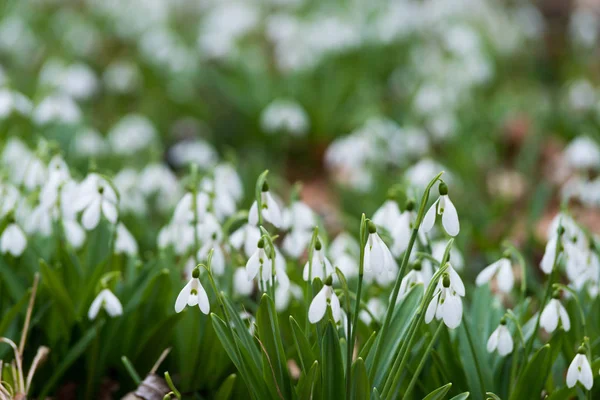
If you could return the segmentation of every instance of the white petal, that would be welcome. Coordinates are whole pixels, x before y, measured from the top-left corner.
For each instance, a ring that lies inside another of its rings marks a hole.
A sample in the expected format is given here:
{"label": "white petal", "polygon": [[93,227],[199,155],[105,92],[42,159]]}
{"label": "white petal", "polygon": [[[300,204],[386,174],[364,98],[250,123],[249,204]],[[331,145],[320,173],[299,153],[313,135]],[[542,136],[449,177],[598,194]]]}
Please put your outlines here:
{"label": "white petal", "polygon": [[491,353],[497,348],[498,344],[499,330],[499,326],[490,336],[487,343],[487,350],[490,354]]}
{"label": "white petal", "polygon": [[509,331],[505,326],[501,326],[498,336],[498,342],[497,349],[498,347],[498,352],[501,356],[505,356],[511,353],[513,349],[513,341]]}
{"label": "white petal", "polygon": [[254,285],[252,281],[247,279],[247,275],[244,268],[237,268],[234,274],[233,280],[233,284],[235,292],[241,295],[246,296],[250,295],[254,289]]}
{"label": "white petal", "polygon": [[545,252],[542,259],[540,263],[541,268],[544,273],[549,274],[552,272],[554,261],[556,253],[556,238],[552,238],[546,245]]}
{"label": "white petal", "polygon": [[309,321],[314,324],[318,322],[322,319],[325,314],[327,305],[327,301],[326,294],[327,286],[324,286],[320,291],[314,298],[311,303],[309,309]]}
{"label": "white petal", "polygon": [[558,314],[560,318],[562,325],[562,326],[565,331],[569,331],[570,329],[570,319],[568,314],[566,310],[562,304],[557,300],[558,304]]}
{"label": "white petal", "polygon": [[436,314],[436,311],[438,307],[438,304],[440,295],[438,292],[438,294],[434,296],[430,302],[426,311],[425,317],[425,321],[428,325],[431,322]]}
{"label": "white petal", "polygon": [[256,250],[254,254],[251,256],[246,265],[246,271],[248,279],[248,280],[252,280],[256,276],[259,271],[261,264],[260,259],[260,255],[261,251],[260,250]]}
{"label": "white petal", "polygon": [[566,379],[567,387],[571,388],[575,386],[580,375],[579,370],[581,362],[580,357],[584,356],[580,354],[577,354],[572,361],[568,369]]}
{"label": "white petal", "polygon": [[459,296],[453,295],[448,295],[443,305],[443,319],[448,328],[453,329],[459,326],[462,318],[463,307],[462,306],[462,301]]}
{"label": "white petal", "polygon": [[581,364],[581,370],[579,376],[579,380],[587,390],[591,389],[593,385],[593,374],[590,365],[586,356],[584,355],[579,355],[582,357]]}
{"label": "white petal", "polygon": [[81,248],[85,241],[85,232],[83,228],[74,220],[63,220],[63,226],[67,240],[75,250]]}
{"label": "white petal", "polygon": [[497,279],[498,288],[505,293],[510,293],[513,287],[514,283],[514,277],[510,261],[506,259],[499,260],[504,261],[501,265],[498,272]]}
{"label": "white petal", "polygon": [[445,198],[445,207],[444,211],[442,215],[442,222],[443,226],[447,233],[451,236],[457,236],[460,230],[460,225],[456,209],[448,196],[444,196]]}
{"label": "white petal", "polygon": [[384,271],[385,263],[385,255],[382,241],[379,238],[378,234],[376,233],[370,235],[368,242],[371,242],[370,262],[369,264],[371,268],[376,274],[380,274]]}
{"label": "white petal", "polygon": [[180,292],[176,300],[175,305],[175,311],[178,313],[182,311],[185,307],[188,302],[188,298],[190,297],[192,283],[191,279],[183,288]]}
{"label": "white petal", "polygon": [[118,214],[115,204],[110,202],[105,199],[103,199],[102,204],[102,212],[106,218],[111,224],[115,224],[117,220]]}
{"label": "white petal", "polygon": [[98,224],[100,220],[101,208],[101,199],[97,198],[87,207],[83,213],[82,219],[82,223],[83,227],[87,230],[93,230]]}
{"label": "white petal", "polygon": [[452,287],[456,292],[459,296],[465,296],[465,288],[464,284],[462,280],[454,268],[450,265],[447,271],[449,274],[451,285]]}
{"label": "white petal", "polygon": [[16,223],[11,223],[4,231],[0,239],[0,250],[3,254],[8,252],[14,256],[19,257],[23,252],[27,244],[27,239],[24,233],[20,227]]}
{"label": "white petal", "polygon": [[88,318],[93,321],[96,317],[101,307],[104,300],[104,297],[102,291],[93,301],[88,312]]}
{"label": "white petal", "polygon": [[[278,228],[282,226],[282,220],[281,211],[279,206],[270,194],[270,193],[266,192],[265,195],[269,221],[276,227]],[[263,216],[265,213],[263,210]]]}
{"label": "white petal", "polygon": [[489,282],[493,277],[499,268],[502,260],[499,260],[491,264],[482,270],[478,275],[475,282],[477,286],[481,286]]}
{"label": "white petal", "polygon": [[421,228],[426,233],[430,231],[433,227],[434,226],[437,213],[436,210],[439,199],[438,198],[432,205],[427,212],[422,222],[422,224]]}
{"label": "white petal", "polygon": [[123,314],[123,309],[121,304],[118,298],[108,289],[104,289],[104,308],[110,317],[114,317],[119,316]]}
{"label": "white petal", "polygon": [[258,208],[257,203],[258,202],[254,201],[249,211],[248,222],[250,224],[254,226],[258,225]]}
{"label": "white petal", "polygon": [[556,306],[554,303],[557,299],[551,299],[542,312],[540,319],[540,326],[545,329],[548,333],[552,333],[557,328],[558,322],[558,311]]}
{"label": "white petal", "polygon": [[332,312],[333,317],[335,322],[339,322],[341,318],[341,309],[339,300],[335,293],[332,293],[330,300],[330,304]]}
{"label": "white petal", "polygon": [[210,305],[208,297],[206,292],[202,285],[198,279],[198,285],[197,289],[198,293],[198,304],[200,309],[204,314],[208,315],[210,311]]}

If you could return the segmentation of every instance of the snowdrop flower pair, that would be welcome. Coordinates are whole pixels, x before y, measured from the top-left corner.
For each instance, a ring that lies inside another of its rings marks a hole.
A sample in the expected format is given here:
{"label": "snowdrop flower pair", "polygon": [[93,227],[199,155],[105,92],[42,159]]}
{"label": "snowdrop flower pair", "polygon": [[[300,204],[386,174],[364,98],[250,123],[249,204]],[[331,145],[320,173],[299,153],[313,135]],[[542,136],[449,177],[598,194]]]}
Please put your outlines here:
{"label": "snowdrop flower pair", "polygon": [[118,201],[116,193],[110,184],[103,178],[97,174],[92,173],[81,183],[78,191],[78,195],[74,202],[73,207],[76,212],[83,211],[82,220],[83,227],[87,230],[92,230],[96,228],[102,215],[112,224],[116,223],[118,218],[117,203]]}
{"label": "snowdrop flower pair", "polygon": [[465,297],[465,287],[460,277],[450,264],[446,273],[445,272],[438,283],[435,294],[427,308],[424,321],[428,324],[432,321],[434,317],[438,320],[443,320],[447,327],[453,329],[459,326],[462,319],[463,308],[461,297]]}
{"label": "snowdrop flower pair", "polygon": [[379,236],[377,233],[377,229],[375,225],[372,221],[368,221],[367,224],[368,232],[368,236],[364,251],[364,266],[366,270],[372,271],[377,275],[381,275],[387,272],[394,272],[395,262],[393,257],[387,246]]}
{"label": "snowdrop flower pair", "polygon": [[430,279],[424,273],[422,269],[422,264],[420,260],[413,263],[412,268],[403,278],[399,290],[399,299],[404,298],[413,287],[418,284],[424,284]]}
{"label": "snowdrop flower pair", "polygon": [[549,302],[544,308],[540,317],[540,326],[549,333],[554,332],[558,326],[559,322],[561,323],[564,330],[569,332],[570,328],[570,319],[565,307],[561,303],[559,299],[560,293],[555,292],[552,299]]}
{"label": "snowdrop flower pair", "polygon": [[512,265],[509,254],[504,254],[502,258],[483,269],[478,275],[476,279],[476,285],[481,286],[491,281],[495,276],[498,289],[504,293],[510,293],[514,285],[514,276],[512,268]]}
{"label": "snowdrop flower pair", "polygon": [[[264,219],[278,228],[282,226],[282,214],[279,206],[269,191],[269,187],[266,181],[265,181],[262,188],[261,197],[261,214]],[[254,201],[249,212],[249,223],[256,226],[259,222],[258,207],[257,201]]]}
{"label": "snowdrop flower pair", "polygon": [[585,347],[581,346],[578,350],[577,354],[574,358],[569,367],[567,372],[566,381],[568,388],[573,388],[579,381],[587,390],[591,390],[593,383],[593,375],[588,358],[587,359]]}
{"label": "snowdrop flower pair", "polygon": [[27,245],[27,238],[20,226],[15,223],[13,219],[7,226],[4,230],[0,236],[0,251],[3,255],[8,253],[15,257],[18,257],[22,255]]}
{"label": "snowdrop flower pair", "polygon": [[333,267],[329,259],[325,256],[325,252],[323,248],[322,249],[322,244],[319,238],[317,238],[315,244],[312,255],[311,263],[307,261],[304,267],[303,274],[303,279],[306,281],[311,281],[318,277],[323,280],[328,276],[335,272]]}
{"label": "snowdrop flower pair", "polygon": [[123,309],[121,304],[119,300],[109,289],[105,288],[98,294],[92,303],[88,312],[88,318],[93,321],[97,316],[102,307],[110,317],[114,317],[119,316],[123,314]]}
{"label": "snowdrop flower pair", "polygon": [[323,287],[313,299],[309,307],[308,315],[310,323],[315,324],[323,319],[326,313],[328,305],[330,306],[334,320],[336,323],[340,321],[341,317],[341,309],[339,300],[332,287],[333,278],[330,274],[325,281]]}
{"label": "snowdrop flower pair", "polygon": [[502,318],[499,325],[490,336],[487,343],[487,351],[490,353],[497,351],[500,356],[505,356],[511,353],[514,347],[514,343],[510,332],[506,326],[506,319]]}
{"label": "snowdrop flower pair", "polygon": [[208,315],[210,311],[210,303],[206,292],[199,279],[200,271],[198,267],[195,267],[192,273],[192,277],[180,292],[176,300],[174,309],[177,313],[181,312],[187,305],[192,307],[197,305],[204,314]]}
{"label": "snowdrop flower pair", "polygon": [[446,232],[451,236],[457,236],[460,230],[460,225],[456,209],[453,204],[448,195],[448,186],[443,182],[441,182],[438,187],[440,196],[439,197],[430,208],[423,219],[422,227],[425,232],[429,232],[434,226],[437,214],[442,216],[442,224]]}

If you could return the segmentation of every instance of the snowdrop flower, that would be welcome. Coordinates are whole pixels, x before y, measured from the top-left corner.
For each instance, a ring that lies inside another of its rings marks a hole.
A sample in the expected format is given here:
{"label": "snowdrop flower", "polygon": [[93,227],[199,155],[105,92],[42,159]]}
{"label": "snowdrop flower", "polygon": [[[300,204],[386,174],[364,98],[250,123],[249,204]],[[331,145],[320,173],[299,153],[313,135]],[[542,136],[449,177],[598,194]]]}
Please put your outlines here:
{"label": "snowdrop flower", "polygon": [[566,381],[568,388],[573,388],[579,381],[587,390],[591,390],[593,383],[593,375],[588,358],[585,353],[585,349],[583,346],[579,348],[578,353],[574,358],[569,367],[567,373]]}
{"label": "snowdrop flower", "polygon": [[[406,210],[402,212],[392,225],[390,232],[394,241],[391,251],[395,256],[399,257],[408,247],[412,230],[417,216],[416,212],[414,211],[415,205],[414,200],[410,199],[406,204]],[[419,237],[423,243],[426,239],[423,234],[422,229],[419,229]]]}
{"label": "snowdrop flower", "polygon": [[259,228],[248,223],[242,226],[232,233],[229,237],[229,242],[235,249],[239,250],[243,248],[244,252],[247,257],[251,257],[254,252],[256,248],[256,244],[260,238],[261,234]]}
{"label": "snowdrop flower", "polygon": [[313,233],[309,230],[304,230],[300,229],[290,231],[285,237],[283,243],[283,248],[288,255],[294,258],[299,258],[305,251],[310,242]]}
{"label": "snowdrop flower", "polygon": [[112,128],[108,134],[108,139],[112,149],[116,154],[125,155],[132,155],[150,146],[155,140],[158,134],[152,123],[144,116],[136,114],[132,114],[124,117]]}
{"label": "snowdrop flower", "polygon": [[108,289],[103,289],[96,297],[93,301],[88,312],[88,318],[93,321],[97,316],[102,307],[110,317],[114,317],[119,316],[123,314],[123,309],[121,304],[118,298]]}
{"label": "snowdrop flower", "polygon": [[81,158],[99,156],[107,152],[108,146],[103,136],[95,130],[91,128],[85,128],[76,133],[74,140],[74,156]]}
{"label": "snowdrop flower", "polygon": [[294,231],[297,230],[312,230],[316,223],[315,215],[312,209],[305,203],[301,201],[294,201],[291,206],[283,211],[282,216],[282,228]]}
{"label": "snowdrop flower", "polygon": [[222,275],[225,271],[225,258],[223,250],[220,243],[220,237],[215,231],[209,240],[205,241],[201,248],[198,251],[197,255],[198,259],[206,259],[211,249],[213,250],[213,253],[211,261],[211,270],[218,276]]}
{"label": "snowdrop flower", "polygon": [[512,337],[510,332],[506,326],[506,322],[505,318],[502,318],[499,325],[490,336],[487,343],[487,351],[491,353],[497,350],[500,356],[505,356],[511,353],[514,345]]}
{"label": "snowdrop flower", "polygon": [[549,274],[552,272],[557,254],[557,249],[559,253],[564,249],[563,242],[563,237],[565,232],[565,228],[561,225],[556,231],[556,235],[552,236],[546,245],[544,254],[540,263],[540,267],[544,273]]}
{"label": "snowdrop flower", "polygon": [[203,192],[197,192],[195,201],[196,199],[195,210],[193,205],[194,199],[194,194],[188,191],[177,204],[173,216],[173,221],[177,223],[190,223],[194,221],[196,217],[199,219],[203,218],[208,211],[208,208],[210,200],[209,196]]}
{"label": "snowdrop flower", "polygon": [[[266,181],[263,185],[261,196],[262,209],[261,211],[263,218],[278,228],[282,226],[282,220],[281,211],[278,205],[270,193],[268,185]],[[258,225],[259,218],[258,213],[258,206],[255,200],[249,211],[249,223],[253,225]]]}
{"label": "snowdrop flower", "polygon": [[116,224],[118,218],[117,203],[117,197],[116,193],[110,184],[102,177],[94,173],[92,173],[81,183],[78,196],[75,200],[73,206],[74,210],[78,212],[83,210],[82,222],[83,226],[86,230],[92,230],[97,227],[102,213],[111,224]]}
{"label": "snowdrop flower", "polygon": [[264,131],[271,134],[279,132],[284,132],[296,137],[303,136],[307,133],[309,126],[309,120],[307,115],[303,108],[298,103],[287,100],[280,99],[274,101],[262,112],[261,119],[261,126]]}
{"label": "snowdrop flower", "polygon": [[364,309],[359,312],[359,318],[368,326],[373,320],[373,316],[377,322],[382,319],[385,314],[387,305],[380,299],[375,297],[368,300],[366,304],[367,311]]}
{"label": "snowdrop flower", "polygon": [[332,241],[329,247],[329,254],[332,261],[332,265],[334,265],[341,270],[346,278],[357,276],[359,267],[358,261],[360,249],[359,243],[351,236],[347,232],[342,232]]}
{"label": "snowdrop flower", "polygon": [[247,279],[247,274],[243,266],[235,270],[233,278],[233,286],[236,293],[242,296],[247,296],[251,295],[254,289],[254,285],[252,281]]}
{"label": "snowdrop flower", "polygon": [[23,180],[23,183],[28,190],[32,190],[43,185],[46,181],[47,175],[47,171],[46,167],[42,161],[38,157],[33,156],[29,161],[27,166]]}
{"label": "snowdrop flower", "polygon": [[315,324],[323,319],[326,313],[328,304],[331,308],[331,309],[334,320],[337,323],[341,318],[341,309],[339,300],[332,287],[332,276],[330,275],[325,281],[323,288],[319,292],[313,299],[309,307],[308,315],[310,323]]}
{"label": "snowdrop flower", "polygon": [[75,124],[81,119],[82,113],[78,105],[72,98],[65,94],[60,93],[58,94],[52,94],[46,97],[38,104],[33,113],[33,120],[38,125],[45,125],[51,123]]}
{"label": "snowdrop flower", "polygon": [[558,326],[559,320],[562,324],[562,326],[565,331],[570,331],[570,321],[569,316],[566,310],[559,300],[559,294],[555,293],[542,312],[540,319],[540,326],[546,330],[546,332],[551,333],[555,331]]}
{"label": "snowdrop flower", "polygon": [[4,230],[0,238],[0,251],[2,254],[11,253],[14,257],[18,257],[22,255],[27,245],[27,239],[23,230],[12,220]]}
{"label": "snowdrop flower", "polygon": [[501,259],[491,264],[482,270],[477,276],[476,281],[477,286],[481,286],[487,283],[495,276],[499,290],[504,293],[510,293],[514,285],[514,278],[511,261],[508,255],[504,255]]}
{"label": "snowdrop flower", "polygon": [[213,172],[214,180],[216,187],[216,192],[224,191],[237,202],[241,200],[243,195],[243,186],[240,177],[232,165],[224,163],[226,164],[220,164],[215,167]]}
{"label": "snowdrop flower", "polygon": [[268,281],[271,277],[272,266],[270,261],[264,249],[265,244],[262,236],[257,243],[257,247],[255,251],[248,261],[246,265],[246,269],[247,277],[249,281],[255,278],[260,271],[261,274],[261,281]]}
{"label": "snowdrop flower", "polygon": [[413,263],[412,269],[403,277],[399,290],[399,297],[400,299],[406,296],[413,287],[418,284],[425,284],[426,281],[428,281],[428,277],[425,276],[422,270],[422,265],[420,261],[416,261],[418,262]]}
{"label": "snowdrop flower", "polygon": [[447,233],[451,236],[455,236],[459,234],[460,226],[457,212],[448,195],[448,187],[443,181],[439,185],[439,192],[440,196],[429,209],[424,218],[422,227],[423,227],[424,232],[429,232],[433,227],[436,219],[436,215],[442,215],[442,224]]}
{"label": "snowdrop flower", "polygon": [[[464,258],[457,246],[453,246],[450,250],[449,258],[452,262],[452,266],[457,270],[461,270],[464,266]],[[439,240],[431,243],[432,251],[432,256],[440,262],[441,262],[445,253],[447,242],[443,240]]]}
{"label": "snowdrop flower", "polygon": [[[306,281],[313,280],[318,277],[323,281],[326,277],[335,272],[333,267],[329,259],[325,256],[321,241],[317,238],[315,243],[315,247],[312,254],[312,262],[310,263],[307,261],[304,267],[303,274],[303,279]],[[312,265],[312,271],[311,268],[311,263]]]}
{"label": "snowdrop flower", "polygon": [[377,275],[382,275],[386,272],[391,272],[394,268],[395,262],[387,246],[379,236],[377,233],[377,229],[375,225],[372,221],[369,221],[367,225],[369,234],[367,240],[364,251],[364,266],[366,270],[372,271]]}
{"label": "snowdrop flower", "polygon": [[373,223],[386,229],[387,231],[392,232],[401,216],[401,213],[398,204],[395,200],[387,199],[383,204],[373,215],[372,219]]}
{"label": "snowdrop flower", "polygon": [[74,219],[63,219],[63,229],[67,240],[72,247],[77,250],[81,248],[85,242],[86,236],[85,231],[78,222]]}
{"label": "snowdrop flower", "polygon": [[600,165],[600,147],[597,142],[586,136],[580,136],[571,141],[564,151],[564,156],[567,162],[572,168],[585,170],[588,169],[597,169]]}
{"label": "snowdrop flower", "polygon": [[277,311],[280,312],[286,311],[292,299],[301,300],[303,297],[303,289],[297,285],[292,283],[287,287],[281,286],[283,285],[278,285],[275,290],[275,306]]}
{"label": "snowdrop flower", "polygon": [[118,223],[116,232],[115,251],[116,254],[126,254],[130,256],[135,256],[138,252],[138,246],[136,241],[133,236],[122,223]]}
{"label": "snowdrop flower", "polygon": [[178,313],[182,311],[186,306],[194,306],[198,305],[200,309],[204,314],[208,315],[210,311],[210,303],[206,292],[199,279],[200,271],[197,266],[192,273],[192,277],[179,294],[175,303],[175,311]]}
{"label": "snowdrop flower", "polygon": [[465,293],[464,284],[452,266],[449,266],[448,271],[441,277],[436,289],[437,293],[432,299],[426,311],[425,320],[427,324],[433,320],[434,316],[438,320],[443,320],[447,327],[453,329],[459,326],[462,318],[463,307],[461,297],[464,297]]}

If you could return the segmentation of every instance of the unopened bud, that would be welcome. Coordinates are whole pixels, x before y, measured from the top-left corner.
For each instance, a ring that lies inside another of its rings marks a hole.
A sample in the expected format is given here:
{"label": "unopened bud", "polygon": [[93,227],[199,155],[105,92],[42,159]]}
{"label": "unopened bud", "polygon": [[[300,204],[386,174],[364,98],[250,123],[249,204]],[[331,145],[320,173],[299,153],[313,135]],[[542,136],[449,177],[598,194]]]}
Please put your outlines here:
{"label": "unopened bud", "polygon": [[416,204],[414,199],[410,198],[411,199],[408,199],[406,203],[405,208],[408,211],[413,211],[415,207]]}
{"label": "unopened bud", "polygon": [[448,194],[448,187],[446,183],[445,182],[441,182],[438,187],[439,193],[442,196],[444,196]]}
{"label": "unopened bud", "polygon": [[269,191],[269,186],[267,182],[268,181],[264,181],[262,187],[262,192],[266,192]]}
{"label": "unopened bud", "polygon": [[199,278],[200,274],[200,269],[197,267],[195,267],[192,272],[192,277],[195,278]]}
{"label": "unopened bud", "polygon": [[332,275],[329,275],[325,280],[324,284],[327,286],[332,286],[333,280],[333,279]]}
{"label": "unopened bud", "polygon": [[373,234],[377,232],[377,228],[375,224],[371,221],[369,220],[367,223],[368,230],[369,234]]}
{"label": "unopened bud", "polygon": [[450,287],[450,278],[448,273],[445,273],[444,272],[442,281],[444,288],[446,288]]}
{"label": "unopened bud", "polygon": [[317,238],[315,244],[315,250],[320,251],[322,249],[322,245],[321,241]]}
{"label": "unopened bud", "polygon": [[261,237],[258,242],[257,245],[257,246],[259,249],[263,249],[264,247],[264,239]]}

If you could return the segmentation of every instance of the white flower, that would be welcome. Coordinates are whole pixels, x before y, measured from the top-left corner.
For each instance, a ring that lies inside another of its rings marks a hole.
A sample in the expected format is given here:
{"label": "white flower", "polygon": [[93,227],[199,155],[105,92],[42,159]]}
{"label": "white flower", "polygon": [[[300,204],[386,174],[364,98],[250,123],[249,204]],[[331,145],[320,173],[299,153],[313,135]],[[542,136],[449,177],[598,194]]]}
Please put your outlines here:
{"label": "white flower", "polygon": [[564,330],[569,332],[570,328],[570,321],[568,313],[564,307],[557,298],[552,298],[546,306],[542,312],[540,319],[540,326],[545,329],[548,333],[552,333],[558,326],[559,321],[561,322]]}
{"label": "white flower", "polygon": [[251,295],[254,289],[254,285],[252,281],[247,279],[247,274],[244,268],[240,267],[235,270],[233,278],[233,285],[235,293],[236,293],[242,296],[247,296]]}
{"label": "white flower", "polygon": [[366,304],[368,311],[364,309],[359,312],[359,317],[367,326],[371,323],[374,316],[377,321],[382,319],[385,314],[387,305],[380,299],[375,297],[368,300]]}
{"label": "white flower", "polygon": [[115,254],[126,254],[130,256],[136,255],[138,251],[138,246],[136,241],[133,236],[121,222],[117,226],[115,246]]}
{"label": "white flower", "polygon": [[27,245],[27,239],[23,231],[16,223],[12,222],[5,229],[0,237],[0,252],[3,254],[9,253],[16,257],[21,256]]}
{"label": "white flower", "polygon": [[248,258],[253,254],[256,249],[257,242],[260,238],[260,232],[259,228],[253,225],[249,224],[245,224],[229,235],[229,241],[234,248],[239,250],[243,247],[244,252]]}
{"label": "white flower", "polygon": [[491,264],[482,270],[477,276],[476,281],[477,286],[481,286],[490,281],[495,275],[499,290],[505,293],[510,293],[514,284],[514,277],[511,262],[509,258],[504,257],[499,260]]}
{"label": "white flower", "polygon": [[393,271],[395,262],[387,246],[379,236],[376,231],[376,228],[371,221],[368,225],[369,233],[367,241],[364,251],[364,266],[365,270],[373,271],[377,275],[381,275],[389,271]]}
{"label": "white flower", "polygon": [[196,210],[193,205],[194,197],[193,193],[187,192],[177,204],[173,216],[173,221],[180,223],[189,223],[194,221],[195,217],[199,219],[203,218],[207,212],[210,200],[209,196],[203,192],[196,193]]}
{"label": "white flower", "polygon": [[248,280],[252,280],[260,272],[262,281],[268,281],[271,277],[272,264],[266,253],[264,249],[264,240],[261,238],[258,243],[256,250],[252,256],[251,256],[246,265],[246,271]]}
{"label": "white flower", "polygon": [[310,323],[314,324],[320,321],[325,315],[328,305],[330,305],[335,322],[339,321],[341,317],[341,309],[339,300],[334,291],[330,281],[328,285],[327,282],[313,299],[309,307],[308,315]]}
{"label": "white flower", "polygon": [[116,154],[125,155],[132,155],[150,146],[155,140],[157,136],[156,130],[151,122],[144,116],[136,114],[131,114],[124,117],[112,128],[108,134],[108,139],[112,149]]}
{"label": "white flower", "polygon": [[373,215],[372,220],[376,225],[384,228],[390,232],[394,231],[397,223],[400,218],[401,214],[398,204],[395,200],[386,200],[383,204]]}
{"label": "white flower", "polygon": [[111,224],[116,224],[118,215],[117,206],[117,196],[111,185],[102,177],[92,172],[81,184],[78,195],[73,204],[73,209],[78,212],[83,210],[82,222],[83,226],[87,230],[91,230],[97,227],[102,213]]}
{"label": "white flower", "polygon": [[192,277],[179,294],[175,303],[175,311],[178,313],[182,311],[186,306],[194,306],[198,305],[200,309],[204,314],[208,315],[210,311],[210,303],[206,292],[199,279],[199,275],[200,273],[198,267],[192,272]]}
{"label": "white flower", "polygon": [[[323,280],[328,276],[335,272],[333,267],[329,259],[325,256],[325,252],[318,237],[312,255],[312,263],[307,262],[304,267],[303,274],[303,279],[308,282],[309,278],[309,272],[311,281],[318,277]],[[311,267],[311,263],[312,265],[312,270]]]}
{"label": "white flower", "polygon": [[312,233],[310,230],[291,230],[285,237],[283,243],[283,248],[287,254],[294,258],[299,258],[304,252],[311,241]]}
{"label": "white flower", "polygon": [[43,185],[46,181],[47,176],[47,172],[46,167],[42,161],[38,158],[34,156],[29,161],[26,168],[24,177],[23,182],[25,186],[28,190],[32,190]]}
{"label": "white flower", "polygon": [[555,259],[556,257],[557,243],[560,238],[561,237],[555,236],[548,241],[546,245],[544,254],[542,259],[540,263],[540,267],[544,273],[549,274],[551,273],[553,268]]}
{"label": "white flower", "polygon": [[80,249],[83,245],[85,241],[86,236],[85,231],[78,222],[74,219],[63,219],[63,227],[66,239],[71,245],[75,249]]}
{"label": "white flower", "polygon": [[511,353],[514,345],[512,337],[510,332],[506,326],[505,321],[502,321],[498,327],[494,331],[490,336],[487,343],[487,350],[490,354],[496,350],[500,356],[505,356]]}
{"label": "white flower", "polygon": [[211,262],[211,270],[214,274],[218,276],[222,275],[225,271],[225,258],[224,253],[218,240],[211,238],[210,240],[206,241],[198,251],[197,254],[198,259],[202,260],[207,258],[209,253],[212,248],[213,252]]}
{"label": "white flower", "polygon": [[448,195],[447,185],[442,182],[439,186],[439,190],[440,194],[439,198],[435,201],[426,214],[423,220],[422,227],[425,232],[429,232],[433,227],[436,219],[436,215],[442,215],[442,224],[446,232],[451,236],[457,236],[460,230],[460,225],[456,209],[453,204]]}
{"label": "white flower", "polygon": [[[396,219],[390,232],[393,239],[393,245],[391,250],[396,257],[399,257],[403,252],[407,250],[410,240],[411,232],[416,215],[413,211],[405,211]],[[421,229],[418,233],[422,233]]]}
{"label": "white flower", "polygon": [[434,317],[438,320],[443,320],[447,327],[453,329],[459,326],[462,318],[463,309],[461,297],[465,296],[465,290],[463,282],[453,268],[450,265],[447,271],[437,284],[436,293],[427,308],[425,316],[425,322],[430,323]]}
{"label": "white flower", "polygon": [[[262,210],[262,214],[263,218],[278,228],[282,226],[282,219],[280,207],[269,192],[266,184],[261,194]],[[258,217],[258,206],[255,200],[250,208],[248,222],[253,225],[258,225],[259,218]]]}
{"label": "white flower", "polygon": [[587,390],[591,390],[593,383],[593,374],[588,360],[585,354],[585,350],[582,349],[575,357],[568,368],[566,380],[567,386],[570,388],[574,387],[579,381]]}
{"label": "white flower", "polygon": [[261,126],[264,131],[270,134],[280,132],[288,133],[293,136],[302,136],[307,133],[309,126],[309,120],[307,115],[303,108],[296,102],[282,99],[278,99],[269,104],[266,109],[262,112],[261,119]]}
{"label": "white flower", "polygon": [[425,284],[426,280],[427,280],[423,273],[421,268],[422,268],[420,264],[417,264],[419,268],[414,268],[405,275],[402,280],[399,290],[399,298],[403,298],[415,285],[420,284]]}
{"label": "white flower", "polygon": [[586,136],[580,136],[571,141],[564,152],[564,156],[567,162],[572,168],[579,169],[597,169],[600,165],[600,147],[597,142]]}
{"label": "white flower", "polygon": [[108,289],[103,289],[96,297],[92,303],[88,312],[88,317],[90,320],[94,320],[98,314],[101,308],[105,308],[104,309],[110,317],[114,317],[119,316],[123,314],[123,309],[121,304],[118,298]]}
{"label": "white flower", "polygon": [[294,201],[289,208],[284,210],[282,214],[282,228],[291,230],[292,231],[303,231],[312,230],[316,224],[315,215],[312,209],[305,203],[301,201]]}
{"label": "white flower", "polygon": [[239,176],[234,168],[229,164],[220,164],[215,167],[213,172],[214,178],[214,182],[216,187],[215,191],[218,192],[223,191],[230,195],[236,202],[241,200],[243,195],[243,186]]}

